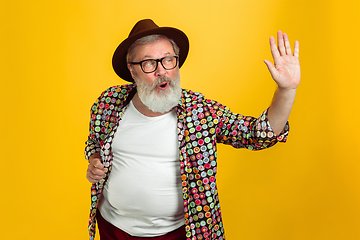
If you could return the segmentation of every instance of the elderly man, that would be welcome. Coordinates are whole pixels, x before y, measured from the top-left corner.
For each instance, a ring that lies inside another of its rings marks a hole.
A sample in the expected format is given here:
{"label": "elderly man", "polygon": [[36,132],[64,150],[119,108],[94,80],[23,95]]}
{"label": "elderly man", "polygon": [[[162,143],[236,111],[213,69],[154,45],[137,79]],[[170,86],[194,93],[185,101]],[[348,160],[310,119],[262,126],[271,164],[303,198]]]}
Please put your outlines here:
{"label": "elderly man", "polygon": [[87,178],[92,184],[92,201],[89,227],[90,239],[94,239],[97,220],[101,240],[127,239],[188,240],[202,239],[219,240],[225,239],[216,181],[217,167],[217,143],[229,144],[236,148],[246,148],[252,150],[261,150],[286,141],[289,128],[287,122],[294,100],[297,87],[300,81],[299,45],[296,41],[293,54],[286,34],[278,32],[278,46],[273,37],[269,38],[274,65],[270,61],[264,60],[278,87],[270,107],[257,118],[236,114],[220,103],[206,98],[201,94],[180,88],[179,69],[186,59],[189,47],[188,39],[183,32],[175,28],[159,27],[150,19],[138,21],[128,36],[117,48],[113,57],[113,68],[120,77],[132,83],[125,85],[112,87],[103,92],[91,108],[90,132],[85,153],[88,160]]}

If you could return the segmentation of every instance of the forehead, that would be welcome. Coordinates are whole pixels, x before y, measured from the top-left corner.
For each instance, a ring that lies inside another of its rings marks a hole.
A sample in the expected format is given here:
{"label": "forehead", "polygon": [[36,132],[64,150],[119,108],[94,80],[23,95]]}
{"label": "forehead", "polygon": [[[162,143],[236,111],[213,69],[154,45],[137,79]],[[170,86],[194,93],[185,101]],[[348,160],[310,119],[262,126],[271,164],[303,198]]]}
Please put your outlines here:
{"label": "forehead", "polygon": [[172,45],[167,39],[161,38],[161,39],[142,45],[137,46],[135,49],[135,58],[136,60],[140,60],[148,58],[160,58],[164,56],[171,55],[175,55],[174,50]]}

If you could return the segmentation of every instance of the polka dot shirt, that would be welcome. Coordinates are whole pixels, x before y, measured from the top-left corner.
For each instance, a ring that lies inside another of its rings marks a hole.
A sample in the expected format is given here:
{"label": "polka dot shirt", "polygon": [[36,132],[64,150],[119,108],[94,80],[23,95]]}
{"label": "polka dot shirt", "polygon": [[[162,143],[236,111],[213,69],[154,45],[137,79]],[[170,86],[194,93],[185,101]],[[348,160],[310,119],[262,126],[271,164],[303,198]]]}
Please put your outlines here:
{"label": "polka dot shirt", "polygon": [[[277,136],[273,133],[268,120],[266,110],[257,118],[235,114],[228,108],[218,102],[204,98],[203,94],[184,89],[182,96],[177,107],[177,125],[178,131],[180,167],[182,182],[186,236],[186,240],[221,240],[225,239],[216,181],[217,171],[217,143],[231,145],[236,148],[246,148],[250,150],[259,150],[271,147],[278,142],[286,142],[289,128],[288,122],[282,133]],[[103,187],[111,171],[112,161],[111,146],[116,130],[128,103],[136,92],[136,87],[132,84],[120,86],[115,86],[104,91],[91,108],[90,132],[86,145],[85,154],[87,159],[96,152],[100,152],[103,163],[109,170],[105,178],[91,187],[91,209],[89,221],[89,231],[91,240],[95,238],[96,213]]]}

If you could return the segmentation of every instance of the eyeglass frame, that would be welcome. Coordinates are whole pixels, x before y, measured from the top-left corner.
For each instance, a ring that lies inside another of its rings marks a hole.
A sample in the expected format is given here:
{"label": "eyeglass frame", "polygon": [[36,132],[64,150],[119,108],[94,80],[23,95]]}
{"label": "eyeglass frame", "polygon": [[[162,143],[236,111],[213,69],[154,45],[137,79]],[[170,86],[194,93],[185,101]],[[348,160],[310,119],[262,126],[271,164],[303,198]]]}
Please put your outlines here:
{"label": "eyeglass frame", "polygon": [[[177,67],[179,60],[179,56],[177,55],[170,55],[162,58],[156,59],[147,59],[137,62],[130,62],[130,64],[135,65],[140,65],[141,70],[145,73],[152,73],[156,71],[158,67],[158,63],[160,62],[162,66],[165,70],[171,70]],[[145,72],[143,68],[142,63],[150,60],[150,61],[154,61],[156,62],[156,66],[154,70],[150,72]],[[169,58],[167,57],[175,57],[176,59],[176,63],[174,67],[170,68],[165,68],[165,67],[162,62],[165,58]]]}

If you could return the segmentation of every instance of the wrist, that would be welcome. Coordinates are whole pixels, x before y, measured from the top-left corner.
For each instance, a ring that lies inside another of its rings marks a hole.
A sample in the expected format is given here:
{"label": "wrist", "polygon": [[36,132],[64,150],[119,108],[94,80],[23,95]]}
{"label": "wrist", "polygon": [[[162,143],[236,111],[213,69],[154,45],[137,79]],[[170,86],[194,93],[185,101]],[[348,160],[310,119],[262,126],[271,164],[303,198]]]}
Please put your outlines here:
{"label": "wrist", "polygon": [[295,95],[296,93],[297,88],[287,88],[281,87],[279,86],[276,91],[278,93],[289,95],[289,94],[291,95]]}

